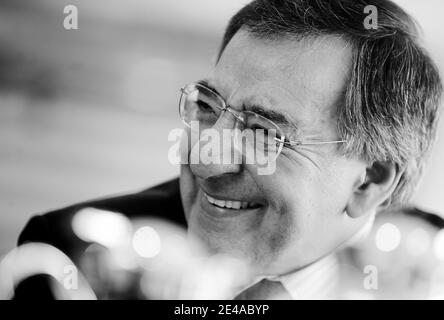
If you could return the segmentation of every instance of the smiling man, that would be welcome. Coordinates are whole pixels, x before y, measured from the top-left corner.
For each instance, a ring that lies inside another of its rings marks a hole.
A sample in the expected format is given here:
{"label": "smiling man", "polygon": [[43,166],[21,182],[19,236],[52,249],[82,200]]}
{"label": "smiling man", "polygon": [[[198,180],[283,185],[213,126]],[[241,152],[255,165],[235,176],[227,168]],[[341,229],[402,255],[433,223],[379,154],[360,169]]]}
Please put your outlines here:
{"label": "smiling man", "polygon": [[[245,161],[245,154],[232,144],[222,144],[220,155],[228,154],[244,161],[195,162],[181,164],[180,188],[177,180],[135,195],[81,204],[47,215],[34,218],[22,234],[20,242],[43,240],[56,245],[69,253],[74,252],[73,245],[41,230],[48,230],[48,224],[59,226],[83,206],[95,207],[124,213],[130,217],[144,215],[149,207],[150,213],[187,225],[189,234],[199,239],[213,253],[225,253],[244,260],[253,268],[253,279],[237,297],[241,299],[332,297],[327,290],[336,279],[332,272],[336,267],[335,252],[369,230],[378,211],[393,205],[405,204],[416,185],[435,136],[441,87],[438,71],[424,50],[418,45],[413,21],[404,11],[390,1],[257,0],[247,5],[232,18],[225,33],[213,74],[204,80],[194,82],[184,87],[180,101],[180,116],[187,126],[197,122],[202,128],[215,130],[223,137],[223,130],[262,130],[276,134],[275,139],[260,142],[273,152],[274,171],[259,175],[257,164]],[[364,24],[368,4],[378,9],[378,26],[368,29]],[[188,141],[189,150],[205,140]],[[304,295],[304,288],[312,289],[311,295]]]}

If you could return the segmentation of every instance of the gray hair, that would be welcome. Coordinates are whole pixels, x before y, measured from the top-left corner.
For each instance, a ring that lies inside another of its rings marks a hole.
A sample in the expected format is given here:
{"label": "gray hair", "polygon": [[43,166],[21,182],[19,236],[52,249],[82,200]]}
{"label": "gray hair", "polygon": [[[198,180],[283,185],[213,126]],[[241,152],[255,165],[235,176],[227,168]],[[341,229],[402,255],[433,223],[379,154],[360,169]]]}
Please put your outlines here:
{"label": "gray hair", "polygon": [[[342,147],[343,154],[350,157],[358,157],[370,163],[377,161],[389,161],[396,164],[403,173],[391,199],[392,204],[400,204],[409,199],[422,173],[425,161],[435,139],[442,86],[438,70],[425,50],[417,42],[418,33],[416,25],[412,18],[393,2],[386,0],[255,0],[244,7],[231,19],[225,32],[219,54],[219,58],[235,33],[242,28],[260,39],[272,39],[289,38],[300,39],[310,37],[315,38],[328,35],[339,36],[350,44],[353,52],[352,68],[342,101],[338,108],[338,129],[343,139],[348,141]],[[374,5],[378,11],[378,24],[376,29],[366,29],[363,22],[367,15],[364,9],[368,5]]]}

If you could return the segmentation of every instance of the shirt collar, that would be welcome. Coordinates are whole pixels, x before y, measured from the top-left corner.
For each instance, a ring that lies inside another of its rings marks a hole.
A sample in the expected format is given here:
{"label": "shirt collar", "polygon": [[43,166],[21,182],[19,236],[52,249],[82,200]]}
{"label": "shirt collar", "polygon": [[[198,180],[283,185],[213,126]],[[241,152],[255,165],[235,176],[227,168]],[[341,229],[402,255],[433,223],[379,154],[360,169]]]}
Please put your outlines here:
{"label": "shirt collar", "polygon": [[334,298],[339,280],[339,265],[337,256],[334,253],[329,255],[302,269],[283,275],[260,276],[255,278],[248,286],[242,288],[242,290],[238,290],[237,294],[258,283],[264,279],[272,281],[280,281],[293,300],[330,299]]}
{"label": "shirt collar", "polygon": [[337,290],[337,286],[339,282],[339,265],[337,256],[334,253],[300,270],[287,274],[271,278],[268,280],[280,281],[293,299],[333,299]]}

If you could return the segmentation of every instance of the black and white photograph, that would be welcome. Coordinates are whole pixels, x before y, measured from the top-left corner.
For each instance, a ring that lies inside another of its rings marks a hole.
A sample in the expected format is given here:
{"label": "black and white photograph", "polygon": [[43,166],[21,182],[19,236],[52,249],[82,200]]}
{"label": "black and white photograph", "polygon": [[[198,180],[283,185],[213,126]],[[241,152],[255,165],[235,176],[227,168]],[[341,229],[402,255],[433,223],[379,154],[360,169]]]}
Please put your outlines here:
{"label": "black and white photograph", "polygon": [[444,53],[444,1],[435,0],[0,0],[0,300],[167,300],[173,303],[162,311],[171,319],[209,318],[214,315],[250,319],[271,314],[274,300],[444,300],[444,125],[442,121]]}

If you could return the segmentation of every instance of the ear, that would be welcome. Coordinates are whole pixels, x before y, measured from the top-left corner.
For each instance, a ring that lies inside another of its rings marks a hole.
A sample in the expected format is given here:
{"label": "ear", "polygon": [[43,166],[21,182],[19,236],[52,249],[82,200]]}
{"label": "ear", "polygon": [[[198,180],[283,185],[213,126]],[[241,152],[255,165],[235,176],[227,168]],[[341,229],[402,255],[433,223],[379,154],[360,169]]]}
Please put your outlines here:
{"label": "ear", "polygon": [[386,205],[390,203],[390,199],[393,192],[398,184],[403,172],[396,163],[378,161],[373,163],[366,168],[365,176],[363,180],[359,181],[346,208],[346,212],[350,217],[355,218],[365,215],[371,212],[375,212],[378,207]]}

